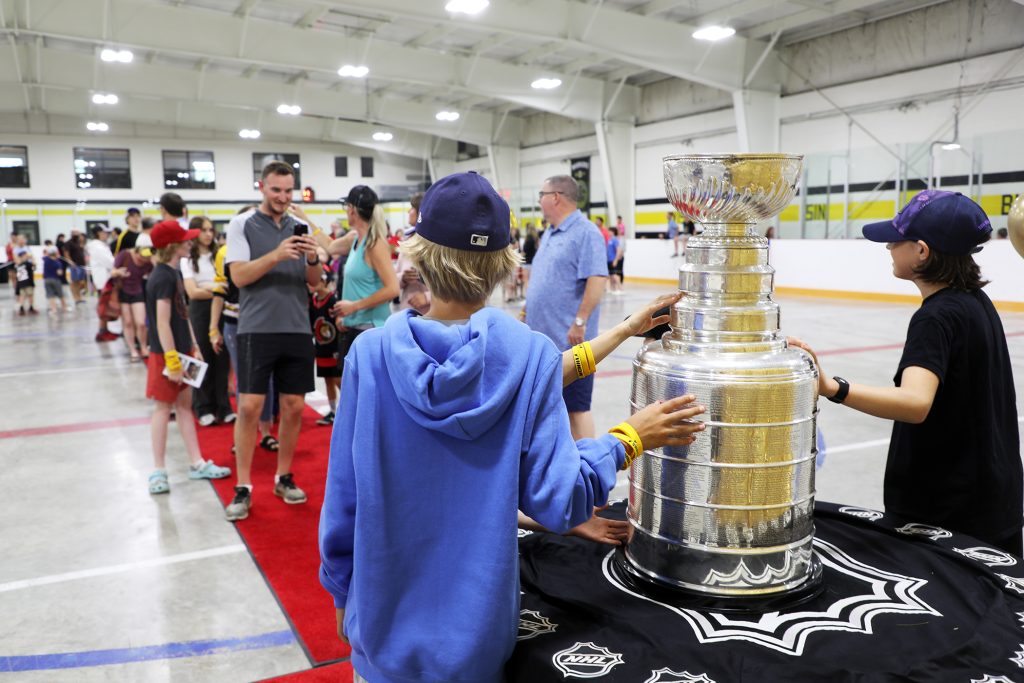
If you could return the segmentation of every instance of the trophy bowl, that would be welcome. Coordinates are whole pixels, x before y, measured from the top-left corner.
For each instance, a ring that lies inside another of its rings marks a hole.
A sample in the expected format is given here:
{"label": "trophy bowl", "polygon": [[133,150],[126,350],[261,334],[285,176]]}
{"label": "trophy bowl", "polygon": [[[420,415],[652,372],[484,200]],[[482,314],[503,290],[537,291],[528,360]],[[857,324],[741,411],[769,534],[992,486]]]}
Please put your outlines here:
{"label": "trophy bowl", "polygon": [[638,580],[716,600],[740,599],[751,605],[789,594],[805,596],[818,586],[822,568],[812,548],[818,372],[812,358],[801,349],[789,348],[780,330],[779,305],[772,299],[774,270],[769,264],[767,239],[755,233],[755,224],[778,214],[794,196],[802,165],[801,156],[774,154],[745,155],[682,155],[663,159],[667,197],[682,214],[704,224],[704,233],[689,239],[678,277],[684,296],[673,308],[670,333],[640,349],[634,360],[631,402],[634,412],[657,401],[692,393],[707,410],[700,418],[706,427],[692,446],[651,449],[631,464],[628,518],[632,528],[621,559],[623,571]]}

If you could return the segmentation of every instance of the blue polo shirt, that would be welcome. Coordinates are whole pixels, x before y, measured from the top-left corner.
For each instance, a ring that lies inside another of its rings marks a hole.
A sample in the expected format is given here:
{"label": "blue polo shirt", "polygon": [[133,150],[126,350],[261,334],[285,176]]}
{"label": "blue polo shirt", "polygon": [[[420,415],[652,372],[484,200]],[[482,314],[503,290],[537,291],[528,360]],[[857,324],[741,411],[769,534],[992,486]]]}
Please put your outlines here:
{"label": "blue polo shirt", "polygon": [[[526,304],[526,322],[529,327],[548,336],[561,352],[569,348],[567,334],[574,321],[581,302],[588,278],[596,276],[608,277],[605,242],[598,228],[578,210],[570,214],[561,224],[546,229],[532,264]],[[599,303],[594,309],[587,321],[585,337],[591,339],[597,336],[600,307]]]}

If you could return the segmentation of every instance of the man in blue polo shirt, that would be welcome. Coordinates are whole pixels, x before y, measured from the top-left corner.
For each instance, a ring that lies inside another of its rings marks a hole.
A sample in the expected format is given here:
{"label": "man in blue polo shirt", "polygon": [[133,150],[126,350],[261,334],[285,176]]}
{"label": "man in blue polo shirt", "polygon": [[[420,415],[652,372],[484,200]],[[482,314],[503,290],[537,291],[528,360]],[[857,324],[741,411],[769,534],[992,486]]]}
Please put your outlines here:
{"label": "man in blue polo shirt", "polygon": [[[539,193],[539,203],[544,217],[552,225],[545,233],[533,261],[526,305],[526,324],[549,337],[560,351],[597,336],[600,302],[608,275],[604,240],[599,230],[577,209],[578,187],[574,179],[567,175],[558,175],[545,180]],[[590,410],[594,376],[572,382],[562,392],[569,415],[572,434],[575,439],[595,437],[595,427]]]}

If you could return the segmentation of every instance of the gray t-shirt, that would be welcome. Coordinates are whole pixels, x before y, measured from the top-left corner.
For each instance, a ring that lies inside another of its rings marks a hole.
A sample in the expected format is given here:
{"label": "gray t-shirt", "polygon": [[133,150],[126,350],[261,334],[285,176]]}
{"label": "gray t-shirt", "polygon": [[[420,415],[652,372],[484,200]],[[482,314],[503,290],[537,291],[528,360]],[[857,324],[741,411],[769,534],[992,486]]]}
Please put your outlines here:
{"label": "gray t-shirt", "polygon": [[[306,285],[306,266],[303,258],[280,262],[253,284],[240,288],[238,334],[267,333],[286,333],[311,334],[308,312],[308,291]],[[292,236],[297,222],[289,215],[283,216],[279,225],[268,215],[255,208],[232,219],[227,230],[227,248],[226,263],[253,261],[274,250],[286,239]]]}

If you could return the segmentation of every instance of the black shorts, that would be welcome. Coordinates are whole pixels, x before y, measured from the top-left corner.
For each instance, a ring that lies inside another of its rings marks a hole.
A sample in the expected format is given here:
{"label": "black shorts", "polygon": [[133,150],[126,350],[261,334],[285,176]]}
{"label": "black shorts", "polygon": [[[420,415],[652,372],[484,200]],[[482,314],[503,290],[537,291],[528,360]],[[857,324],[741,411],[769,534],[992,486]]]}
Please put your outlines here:
{"label": "black shorts", "polygon": [[348,354],[351,347],[356,338],[366,330],[349,328],[339,332],[339,364],[343,367],[344,360]]}
{"label": "black shorts", "polygon": [[[340,362],[338,359],[326,358],[318,358],[316,360],[316,376],[322,378],[337,377],[341,377],[341,371]],[[333,363],[328,363],[324,361],[333,361]]]}
{"label": "black shorts", "polygon": [[237,335],[238,358],[237,383],[239,393],[267,395],[270,378],[274,378],[275,390],[282,394],[303,395],[314,390],[315,385],[313,373],[314,351],[311,334],[263,333]]}
{"label": "black shorts", "polygon": [[135,303],[145,303],[145,295],[141,293],[139,294],[130,294],[121,290],[119,293],[119,302],[128,304]]}
{"label": "black shorts", "polygon": [[20,294],[26,291],[34,291],[34,280],[25,280],[23,281],[16,281],[16,289],[15,293]]}

